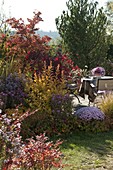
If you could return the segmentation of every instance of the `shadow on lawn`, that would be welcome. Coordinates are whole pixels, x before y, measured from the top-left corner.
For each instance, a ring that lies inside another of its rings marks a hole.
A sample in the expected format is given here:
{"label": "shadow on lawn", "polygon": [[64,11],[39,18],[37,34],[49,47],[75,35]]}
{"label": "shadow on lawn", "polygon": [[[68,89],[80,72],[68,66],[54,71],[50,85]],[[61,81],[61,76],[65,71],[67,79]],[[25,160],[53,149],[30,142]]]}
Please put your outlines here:
{"label": "shadow on lawn", "polygon": [[96,133],[92,133],[80,132],[74,133],[70,135],[66,136],[63,138],[64,142],[62,145],[62,149],[72,149],[72,150],[76,148],[76,147],[79,148],[83,147],[89,151],[90,152],[92,152],[98,154],[98,156],[101,156],[106,155],[110,152],[113,151],[113,131],[109,131],[109,132]]}

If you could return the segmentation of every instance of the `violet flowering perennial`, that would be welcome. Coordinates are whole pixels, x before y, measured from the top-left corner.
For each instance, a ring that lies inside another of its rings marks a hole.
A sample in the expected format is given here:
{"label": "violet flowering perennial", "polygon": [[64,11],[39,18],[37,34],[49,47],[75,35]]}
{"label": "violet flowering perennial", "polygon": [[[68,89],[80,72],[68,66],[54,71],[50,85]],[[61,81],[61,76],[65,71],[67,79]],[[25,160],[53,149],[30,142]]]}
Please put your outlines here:
{"label": "violet flowering perennial", "polygon": [[[2,77],[0,77],[0,98],[2,99],[0,103],[1,110],[4,107],[8,108],[9,107],[11,108],[16,106],[22,103],[23,105],[25,101],[26,96],[27,98],[27,93],[25,91],[25,85],[27,81],[25,77],[25,75],[16,73],[10,73],[6,78]],[[2,102],[4,103],[1,103]],[[2,105],[4,106],[1,106]]]}
{"label": "violet flowering perennial", "polygon": [[81,119],[84,120],[88,121],[95,120],[104,120],[105,116],[105,115],[102,111],[95,107],[83,107],[79,109],[75,112],[75,116],[76,116]]}
{"label": "violet flowering perennial", "polygon": [[60,108],[61,110],[62,106],[62,105],[71,104],[71,100],[72,100],[70,96],[69,95],[69,94],[62,95],[60,94],[53,94],[51,100],[51,107],[54,108]]}
{"label": "violet flowering perennial", "polygon": [[54,112],[59,113],[66,112],[64,113],[68,112],[71,112],[72,108],[72,99],[69,95],[69,94],[62,95],[60,94],[53,94],[51,100],[51,108],[53,113],[56,113]]}

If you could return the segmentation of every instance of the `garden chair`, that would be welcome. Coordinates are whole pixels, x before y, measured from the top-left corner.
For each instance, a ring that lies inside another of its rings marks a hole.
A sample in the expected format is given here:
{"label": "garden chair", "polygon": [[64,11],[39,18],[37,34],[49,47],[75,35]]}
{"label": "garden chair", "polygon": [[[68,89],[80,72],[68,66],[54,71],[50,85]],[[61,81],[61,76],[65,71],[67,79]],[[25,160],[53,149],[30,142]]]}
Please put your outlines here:
{"label": "garden chair", "polygon": [[75,93],[78,91],[78,87],[76,83],[71,83],[73,84],[67,84],[66,87],[69,91],[70,94],[74,95],[74,97],[76,97],[79,103],[81,103],[79,98],[77,94]]}
{"label": "garden chair", "polygon": [[87,105],[90,105],[90,102],[94,102],[95,99],[97,95],[96,92],[96,87],[93,83],[93,79],[91,78],[83,78],[83,80],[80,87],[79,91],[79,95],[83,98],[85,99],[85,95],[88,95],[89,104]]}

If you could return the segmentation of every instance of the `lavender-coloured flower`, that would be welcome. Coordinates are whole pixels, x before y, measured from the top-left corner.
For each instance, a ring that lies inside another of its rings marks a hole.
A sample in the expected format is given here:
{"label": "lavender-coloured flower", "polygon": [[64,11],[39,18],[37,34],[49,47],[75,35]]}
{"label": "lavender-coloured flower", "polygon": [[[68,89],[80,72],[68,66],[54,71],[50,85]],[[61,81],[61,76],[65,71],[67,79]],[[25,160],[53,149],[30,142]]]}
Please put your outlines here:
{"label": "lavender-coloured flower", "polygon": [[[1,77],[2,84],[0,84],[0,98],[5,99],[3,100],[4,104],[4,107],[13,107],[19,104],[24,103],[25,99],[27,96],[26,92],[25,91],[25,84],[26,82],[25,77],[24,75],[20,75],[17,73],[15,73],[11,74],[13,73],[9,74],[6,78],[3,78]],[[1,110],[3,108],[2,106]]]}
{"label": "lavender-coloured flower", "polygon": [[95,107],[83,107],[79,109],[75,112],[75,114],[76,116],[81,119],[84,120],[88,121],[93,120],[104,120],[105,116],[105,115],[102,111]]}
{"label": "lavender-coloured flower", "polygon": [[96,67],[91,70],[91,74],[94,76],[98,74],[98,75],[103,76],[105,75],[105,69],[102,67]]}
{"label": "lavender-coloured flower", "polygon": [[57,114],[64,112],[62,113],[67,113],[71,112],[72,108],[72,99],[69,95],[69,94],[62,95],[60,94],[53,94],[51,99],[50,106],[51,104],[52,113],[59,113]]}

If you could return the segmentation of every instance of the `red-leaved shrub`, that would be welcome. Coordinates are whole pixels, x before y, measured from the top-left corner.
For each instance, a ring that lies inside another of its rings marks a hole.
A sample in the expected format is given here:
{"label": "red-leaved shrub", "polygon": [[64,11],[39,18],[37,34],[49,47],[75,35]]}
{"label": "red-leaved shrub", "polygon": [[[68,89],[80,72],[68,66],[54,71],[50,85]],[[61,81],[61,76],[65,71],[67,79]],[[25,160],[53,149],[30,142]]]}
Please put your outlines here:
{"label": "red-leaved shrub", "polygon": [[52,140],[51,143],[48,138],[44,135],[46,134],[41,134],[40,136],[36,136],[35,139],[31,138],[26,141],[22,141],[22,139],[20,135],[21,126],[21,122],[27,117],[38,111],[36,110],[32,112],[28,111],[26,111],[22,116],[18,116],[18,110],[17,108],[12,116],[8,116],[7,114],[0,115],[0,152],[3,152],[0,154],[1,156],[2,164],[1,169],[4,170],[11,170],[20,168],[24,169],[29,170],[34,168],[40,170],[49,170],[53,167],[62,167],[62,163],[61,162],[62,158],[59,146],[62,142],[58,140],[55,144]]}

